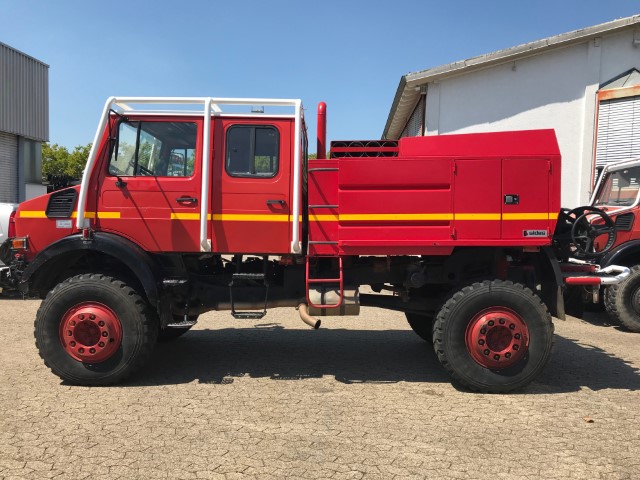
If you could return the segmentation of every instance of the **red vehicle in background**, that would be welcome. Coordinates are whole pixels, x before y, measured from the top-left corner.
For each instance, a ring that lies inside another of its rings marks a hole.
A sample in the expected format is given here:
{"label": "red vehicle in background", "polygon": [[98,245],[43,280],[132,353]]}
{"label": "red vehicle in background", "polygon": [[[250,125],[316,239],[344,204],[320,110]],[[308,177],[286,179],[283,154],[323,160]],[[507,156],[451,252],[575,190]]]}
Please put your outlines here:
{"label": "red vehicle in background", "polygon": [[[527,385],[539,375],[550,357],[553,332],[551,317],[564,318],[563,290],[567,284],[598,290],[602,284],[616,284],[628,275],[628,268],[571,262],[575,252],[590,252],[595,237],[608,236],[607,245],[615,240],[615,230],[590,223],[586,210],[560,211],[560,154],[553,130],[546,130],[408,138],[397,141],[334,141],[325,159],[325,105],[319,105],[318,160],[308,160],[306,131],[301,100],[194,98],[110,98],[105,106],[81,184],[21,203],[15,217],[15,235],[0,247],[0,256],[7,265],[3,283],[44,299],[35,320],[36,345],[47,366],[62,379],[75,384],[100,385],[120,382],[147,360],[157,340],[175,338],[194,326],[199,315],[210,310],[230,310],[234,317],[247,320],[263,318],[268,307],[297,306],[303,321],[316,329],[321,323],[311,315],[354,315],[362,304],[404,312],[415,333],[432,342],[441,363],[460,384],[478,391],[505,392]],[[274,113],[254,113],[249,106],[272,108]],[[362,285],[369,286],[374,294],[359,294]]]}
{"label": "red vehicle in background", "polygon": [[597,259],[601,265],[619,264],[630,268],[631,273],[626,280],[605,290],[604,297],[604,304],[608,312],[625,327],[634,332],[640,332],[640,223],[638,223],[640,198],[640,158],[608,165],[602,171],[590,202],[593,206],[605,211],[614,223],[618,237],[607,253]]}

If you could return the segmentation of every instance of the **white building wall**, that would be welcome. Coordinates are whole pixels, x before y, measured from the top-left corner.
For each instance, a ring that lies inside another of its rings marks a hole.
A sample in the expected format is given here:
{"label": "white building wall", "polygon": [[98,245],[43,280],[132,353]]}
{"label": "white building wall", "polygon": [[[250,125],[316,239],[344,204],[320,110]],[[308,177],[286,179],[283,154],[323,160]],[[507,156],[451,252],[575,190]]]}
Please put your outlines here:
{"label": "white building wall", "polygon": [[482,70],[460,75],[429,84],[425,116],[427,135],[436,134],[553,128],[556,132],[563,160],[562,179],[562,204],[568,208],[587,203],[591,186],[596,95],[600,84],[632,68],[640,68],[640,48],[633,45],[633,31],[626,32],[555,50]]}

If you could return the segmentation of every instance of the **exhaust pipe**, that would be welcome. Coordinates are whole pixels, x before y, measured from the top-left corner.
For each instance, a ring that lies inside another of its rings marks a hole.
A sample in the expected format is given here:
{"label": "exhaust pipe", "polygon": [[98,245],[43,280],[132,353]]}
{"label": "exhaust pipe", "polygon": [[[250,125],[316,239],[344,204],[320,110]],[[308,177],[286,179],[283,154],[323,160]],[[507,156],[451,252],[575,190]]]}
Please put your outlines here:
{"label": "exhaust pipe", "polygon": [[300,303],[297,308],[299,312],[300,317],[303,322],[315,329],[319,328],[321,324],[321,320],[318,320],[309,315],[307,305],[304,303]]}
{"label": "exhaust pipe", "polygon": [[317,122],[317,159],[326,159],[326,103],[321,101],[318,105]]}

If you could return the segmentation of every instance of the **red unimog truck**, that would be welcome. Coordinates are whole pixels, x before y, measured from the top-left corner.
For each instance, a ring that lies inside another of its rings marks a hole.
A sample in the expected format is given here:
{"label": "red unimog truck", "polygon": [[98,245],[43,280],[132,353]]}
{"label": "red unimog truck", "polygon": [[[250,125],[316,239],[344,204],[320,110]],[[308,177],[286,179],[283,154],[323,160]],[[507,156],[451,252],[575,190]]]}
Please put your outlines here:
{"label": "red unimog truck", "polygon": [[[619,162],[606,166],[600,176],[590,202],[592,206],[607,212],[617,231],[616,241],[604,255],[599,255],[597,260],[603,265],[616,263],[630,268],[631,273],[625,281],[606,289],[603,298],[607,311],[625,327],[634,332],[640,332],[640,224],[636,221],[639,215],[640,191],[640,158]],[[603,245],[607,240],[597,239]]]}
{"label": "red unimog truck", "polygon": [[[396,141],[334,141],[325,159],[325,105],[319,104],[318,160],[308,160],[306,127],[300,100],[197,98],[110,98],[105,106],[81,184],[21,203],[15,216],[15,236],[3,244],[4,283],[44,299],[35,319],[36,345],[46,365],[58,376],[72,384],[103,385],[121,381],[148,359],[158,338],[177,337],[194,325],[200,314],[212,310],[230,310],[234,318],[261,319],[269,307],[298,306],[302,320],[316,329],[321,322],[310,315],[354,315],[363,304],[404,312],[412,328],[422,337],[432,341],[440,362],[460,384],[479,391],[504,392],[529,384],[550,359],[553,331],[551,315],[562,319],[564,284],[598,286],[622,280],[629,270],[613,266],[602,272],[597,266],[569,263],[570,257],[586,245],[586,239],[607,233],[587,222],[583,210],[560,211],[560,154],[553,130],[406,138]],[[369,285],[374,294],[359,294],[361,285]]]}

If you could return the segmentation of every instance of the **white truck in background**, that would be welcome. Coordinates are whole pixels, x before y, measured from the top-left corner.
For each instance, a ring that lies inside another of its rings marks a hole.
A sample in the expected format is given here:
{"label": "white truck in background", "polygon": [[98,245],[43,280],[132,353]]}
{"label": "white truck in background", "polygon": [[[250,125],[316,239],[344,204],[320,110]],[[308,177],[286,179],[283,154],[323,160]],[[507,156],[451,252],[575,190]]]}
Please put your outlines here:
{"label": "white truck in background", "polygon": [[[1,246],[5,239],[9,237],[9,227],[11,218],[11,214],[18,208],[18,204],[8,203],[0,203],[0,244]],[[9,269],[0,261],[0,278],[7,273]],[[2,293],[2,289],[0,286],[0,294]]]}

